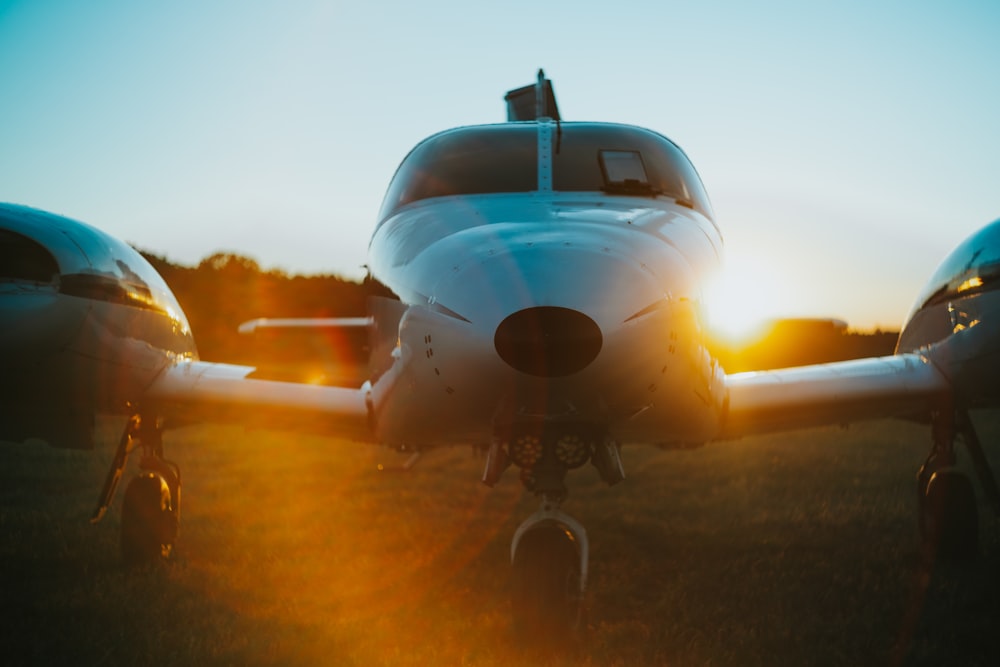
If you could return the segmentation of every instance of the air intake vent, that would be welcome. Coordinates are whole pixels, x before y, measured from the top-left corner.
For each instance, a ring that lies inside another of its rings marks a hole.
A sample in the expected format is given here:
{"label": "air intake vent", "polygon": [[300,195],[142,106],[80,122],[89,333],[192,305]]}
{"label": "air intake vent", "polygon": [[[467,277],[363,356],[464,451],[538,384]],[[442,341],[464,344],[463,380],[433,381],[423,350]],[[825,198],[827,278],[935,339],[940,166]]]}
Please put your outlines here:
{"label": "air intake vent", "polygon": [[496,330],[494,342],[498,354],[508,365],[524,373],[540,377],[558,377],[570,375],[583,369],[595,359],[602,346],[602,334],[598,326],[591,318],[575,310],[557,307],[537,307],[519,311],[506,318]]}

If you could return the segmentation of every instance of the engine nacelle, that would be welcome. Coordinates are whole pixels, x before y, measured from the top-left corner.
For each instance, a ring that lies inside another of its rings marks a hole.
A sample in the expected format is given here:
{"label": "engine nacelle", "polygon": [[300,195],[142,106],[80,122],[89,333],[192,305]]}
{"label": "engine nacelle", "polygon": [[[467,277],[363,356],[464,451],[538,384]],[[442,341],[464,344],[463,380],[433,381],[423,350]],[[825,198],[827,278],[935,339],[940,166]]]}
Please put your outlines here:
{"label": "engine nacelle", "polygon": [[904,324],[897,346],[897,353],[910,352],[937,342],[981,322],[979,297],[1000,288],[1000,218],[979,230],[960,244],[943,260],[919,295]]}
{"label": "engine nacelle", "polygon": [[81,222],[21,206],[0,203],[0,439],[19,441],[36,437],[58,447],[92,448],[94,414],[98,412],[127,413],[158,373],[175,360],[197,358],[189,326],[179,304],[159,274],[132,248],[112,237]]}
{"label": "engine nacelle", "polygon": [[996,220],[978,231],[954,249],[941,264],[919,297],[900,335],[896,352],[924,350],[929,359],[949,378],[957,394],[966,404],[989,403],[1000,396],[996,378],[1000,372],[1000,220]]}

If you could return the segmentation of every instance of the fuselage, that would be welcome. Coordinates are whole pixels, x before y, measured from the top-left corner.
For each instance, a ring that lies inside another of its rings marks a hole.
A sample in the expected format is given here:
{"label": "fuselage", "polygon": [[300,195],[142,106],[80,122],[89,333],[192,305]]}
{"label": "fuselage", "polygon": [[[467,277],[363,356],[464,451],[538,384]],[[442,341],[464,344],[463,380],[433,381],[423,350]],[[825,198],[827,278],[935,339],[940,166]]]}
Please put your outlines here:
{"label": "fuselage", "polygon": [[624,125],[540,122],[462,128],[433,136],[411,152],[396,174],[370,247],[370,274],[399,299],[373,308],[376,329],[385,339],[374,351],[389,358],[373,361],[387,373],[372,379],[378,440],[392,444],[485,443],[499,432],[534,425],[575,428],[583,422],[623,441],[658,433],[662,441],[701,442],[712,436],[724,408],[725,391],[722,371],[706,351],[700,325],[701,286],[720,261],[721,241],[700,182],[683,152],[661,135]]}

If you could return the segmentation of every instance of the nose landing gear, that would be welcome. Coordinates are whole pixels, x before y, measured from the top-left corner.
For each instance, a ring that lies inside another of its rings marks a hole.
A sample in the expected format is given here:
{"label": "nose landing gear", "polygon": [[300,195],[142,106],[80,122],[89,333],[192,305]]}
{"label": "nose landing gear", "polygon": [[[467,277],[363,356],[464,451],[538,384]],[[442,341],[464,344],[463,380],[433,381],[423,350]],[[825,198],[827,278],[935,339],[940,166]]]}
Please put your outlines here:
{"label": "nose landing gear", "polygon": [[612,486],[625,478],[619,447],[597,428],[560,426],[540,430],[525,428],[523,432],[506,432],[510,437],[496,437],[489,450],[482,482],[494,486],[511,462],[520,468],[520,479],[525,488],[541,498],[541,507],[518,527],[511,542],[512,581],[511,596],[514,628],[519,637],[535,642],[568,639],[581,628],[589,560],[589,542],[583,525],[561,510],[560,505],[567,495],[565,477],[568,471],[591,461],[605,482]]}
{"label": "nose landing gear", "polygon": [[[179,511],[176,494],[171,492],[170,478],[177,479],[177,474],[167,469],[163,472],[146,471],[134,478],[126,488],[123,500],[121,523],[121,552],[124,564],[130,567],[140,566],[171,555],[178,531]],[[179,480],[174,486],[179,489]]]}
{"label": "nose landing gear", "polygon": [[138,446],[144,451],[139,466],[142,472],[129,483],[124,493],[121,522],[121,553],[125,565],[130,567],[148,564],[170,556],[177,536],[180,516],[180,473],[177,465],[163,459],[162,434],[156,420],[144,420],[137,414],[128,420],[100,494],[97,507],[91,518],[91,523],[97,523],[105,515],[124,472],[129,454]]}
{"label": "nose landing gear", "polygon": [[589,561],[589,545],[585,529],[580,523],[560,510],[557,502],[545,496],[539,510],[526,519],[516,531],[511,544],[512,584],[511,596],[514,628],[517,635],[533,641],[566,638],[580,629],[583,612],[583,601]]}
{"label": "nose landing gear", "polygon": [[945,412],[937,413],[932,418],[933,445],[929,456],[917,473],[918,518],[922,541],[926,554],[950,560],[971,560],[977,556],[979,548],[979,518],[977,500],[971,481],[967,475],[956,468],[955,437],[960,434],[984,493],[996,512],[1000,515],[1000,491],[982,449],[980,442],[967,412],[961,411],[957,413]]}

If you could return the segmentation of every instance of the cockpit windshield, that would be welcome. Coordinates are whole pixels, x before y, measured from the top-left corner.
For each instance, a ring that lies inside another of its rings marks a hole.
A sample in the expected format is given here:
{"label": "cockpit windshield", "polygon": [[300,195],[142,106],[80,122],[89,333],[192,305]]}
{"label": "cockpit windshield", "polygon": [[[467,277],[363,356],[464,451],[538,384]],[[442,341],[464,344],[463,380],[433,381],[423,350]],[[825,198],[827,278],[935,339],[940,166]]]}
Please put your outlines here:
{"label": "cockpit windshield", "polygon": [[[665,137],[651,131],[632,126],[598,123],[563,123],[550,123],[552,190],[566,192],[602,192],[610,196],[666,196],[711,218],[711,208],[700,179],[683,151]],[[390,184],[379,217],[382,221],[407,204],[429,198],[454,195],[530,192],[539,190],[539,124],[527,122],[457,128],[432,136],[417,146],[403,161]]]}
{"label": "cockpit windshield", "polygon": [[528,192],[537,189],[537,132],[535,123],[517,123],[513,124],[467,127],[450,130],[430,137],[414,148],[399,167],[388,189],[379,218],[384,219],[406,204],[429,198],[453,195],[513,192]]}
{"label": "cockpit windshield", "polygon": [[651,131],[632,126],[590,123],[561,123],[561,131],[554,132],[553,189],[557,191],[602,191],[608,194],[666,196],[711,218],[711,210],[707,195],[693,166],[681,149],[664,137]]}

